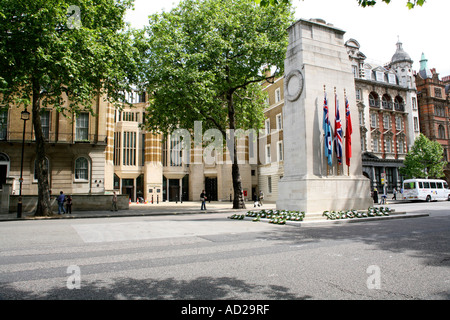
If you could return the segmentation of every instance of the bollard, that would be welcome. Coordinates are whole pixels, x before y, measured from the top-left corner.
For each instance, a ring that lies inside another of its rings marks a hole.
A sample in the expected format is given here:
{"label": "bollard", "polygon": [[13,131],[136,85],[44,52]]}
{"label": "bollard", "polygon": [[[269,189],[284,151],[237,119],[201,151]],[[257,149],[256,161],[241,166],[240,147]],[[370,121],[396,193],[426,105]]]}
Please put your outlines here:
{"label": "bollard", "polygon": [[17,218],[21,218],[22,216],[22,197],[20,197],[22,196],[18,197],[17,210]]}

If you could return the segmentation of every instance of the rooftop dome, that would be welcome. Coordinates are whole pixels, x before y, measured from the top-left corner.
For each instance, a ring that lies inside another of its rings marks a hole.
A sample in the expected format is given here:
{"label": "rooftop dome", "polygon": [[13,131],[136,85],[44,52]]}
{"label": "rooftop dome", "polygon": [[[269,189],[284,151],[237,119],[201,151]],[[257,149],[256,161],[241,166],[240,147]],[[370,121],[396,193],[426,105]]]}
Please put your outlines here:
{"label": "rooftop dome", "polygon": [[402,44],[399,40],[396,45],[397,45],[397,49],[391,60],[391,63],[406,61],[412,63],[413,62],[411,58],[408,53],[405,52],[402,47]]}

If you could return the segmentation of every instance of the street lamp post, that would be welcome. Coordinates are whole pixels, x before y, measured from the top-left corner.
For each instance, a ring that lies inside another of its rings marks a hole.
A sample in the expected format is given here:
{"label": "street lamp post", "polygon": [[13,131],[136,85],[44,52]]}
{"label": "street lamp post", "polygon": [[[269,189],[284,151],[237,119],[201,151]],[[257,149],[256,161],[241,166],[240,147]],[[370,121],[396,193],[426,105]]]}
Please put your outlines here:
{"label": "street lamp post", "polygon": [[23,173],[23,169],[24,149],[25,139],[26,121],[29,120],[30,116],[30,112],[28,112],[25,107],[25,110],[21,112],[21,119],[24,121],[23,130],[22,148],[21,161],[20,177],[19,181],[20,185],[19,192],[19,196],[17,208],[17,218],[21,218],[22,216],[22,193]]}

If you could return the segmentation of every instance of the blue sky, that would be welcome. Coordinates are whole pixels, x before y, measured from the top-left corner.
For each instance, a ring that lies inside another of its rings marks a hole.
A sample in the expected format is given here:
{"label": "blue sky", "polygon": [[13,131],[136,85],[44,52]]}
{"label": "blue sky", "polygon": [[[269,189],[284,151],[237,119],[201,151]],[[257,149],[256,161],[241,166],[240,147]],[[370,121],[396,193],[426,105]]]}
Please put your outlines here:
{"label": "blue sky", "polygon": [[[420,66],[419,61],[423,51],[428,61],[428,68],[436,68],[441,78],[450,74],[450,58],[448,51],[450,46],[448,38],[450,27],[448,20],[448,14],[450,10],[450,0],[428,0],[423,7],[419,7],[409,10],[405,7],[407,0],[392,0],[390,4],[379,2],[374,8],[363,8],[359,7],[356,0],[292,0],[296,9],[295,18],[300,19],[321,18],[346,32],[345,39],[355,38],[361,44],[361,50],[367,57],[369,61],[381,64],[389,62],[396,49],[398,38],[403,44],[403,48],[411,57],[414,62],[413,68],[418,71]],[[134,28],[140,28],[148,23],[148,15],[163,11],[169,11],[178,4],[179,0],[135,0],[135,10],[128,13],[126,19]]]}

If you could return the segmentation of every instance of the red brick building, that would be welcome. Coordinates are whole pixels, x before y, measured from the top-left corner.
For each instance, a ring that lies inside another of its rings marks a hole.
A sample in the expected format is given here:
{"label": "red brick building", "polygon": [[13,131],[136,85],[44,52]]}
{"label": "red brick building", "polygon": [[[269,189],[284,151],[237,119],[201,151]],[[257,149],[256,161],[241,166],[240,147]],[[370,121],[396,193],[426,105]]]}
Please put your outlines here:
{"label": "red brick building", "polygon": [[[415,74],[417,90],[419,113],[420,131],[431,140],[439,142],[444,147],[444,158],[448,163],[450,159],[450,105],[449,101],[450,75],[440,79],[438,74],[434,68],[428,70],[427,61],[424,54],[422,54],[420,71]],[[450,166],[448,165],[445,171],[447,181],[450,181]]]}

